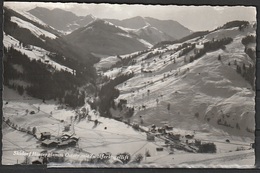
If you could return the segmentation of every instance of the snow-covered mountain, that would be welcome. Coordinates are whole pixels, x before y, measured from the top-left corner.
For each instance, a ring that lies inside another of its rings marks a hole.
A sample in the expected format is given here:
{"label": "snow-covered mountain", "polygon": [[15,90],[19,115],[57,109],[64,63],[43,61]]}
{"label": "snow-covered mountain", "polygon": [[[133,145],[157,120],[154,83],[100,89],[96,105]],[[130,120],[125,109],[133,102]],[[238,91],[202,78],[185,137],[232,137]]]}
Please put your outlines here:
{"label": "snow-covered mountain", "polygon": [[[62,32],[67,33],[71,32],[81,27],[85,26],[97,18],[91,15],[83,16],[78,16],[71,12],[60,9],[54,9],[50,10],[45,8],[39,7],[30,10],[27,12],[38,18],[44,22]],[[122,20],[112,19],[102,19],[115,24],[113,25],[120,26],[125,28],[134,29],[142,29],[148,25],[156,29],[165,34],[163,41],[168,40],[173,40],[182,38],[192,33],[193,32],[176,21],[170,20],[160,20],[148,17],[143,18],[143,17],[138,16],[131,18]],[[153,38],[147,38],[149,40],[156,38],[152,35]],[[150,43],[159,42],[160,40],[150,42]],[[150,35],[151,33],[147,34]]]}
{"label": "snow-covered mountain", "polygon": [[64,36],[65,39],[72,44],[78,46],[81,50],[86,50],[95,54],[108,55],[118,55],[130,53],[134,52],[137,50],[139,51],[147,48],[152,45],[144,40],[139,38],[138,36],[119,27],[118,27],[111,23],[100,19],[98,19],[83,27],[78,29],[74,31],[70,34]]}
{"label": "snow-covered mountain", "polygon": [[153,27],[149,24],[139,29],[134,30],[133,32],[139,36],[139,37],[153,45],[159,42],[161,42],[167,40],[175,40],[174,38],[168,35],[154,27]]}

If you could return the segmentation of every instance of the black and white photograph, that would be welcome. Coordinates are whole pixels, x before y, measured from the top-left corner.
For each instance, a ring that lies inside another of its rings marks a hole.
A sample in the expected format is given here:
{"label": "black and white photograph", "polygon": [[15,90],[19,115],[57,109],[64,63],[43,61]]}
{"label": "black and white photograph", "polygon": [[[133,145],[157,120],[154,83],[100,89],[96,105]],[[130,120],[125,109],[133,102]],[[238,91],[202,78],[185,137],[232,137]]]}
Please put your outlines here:
{"label": "black and white photograph", "polygon": [[256,58],[256,7],[252,6],[164,5],[124,4],[55,2],[4,2],[3,11],[3,82],[2,165],[25,165],[42,164],[48,167],[119,168],[255,168],[255,104],[256,88],[255,84]]}

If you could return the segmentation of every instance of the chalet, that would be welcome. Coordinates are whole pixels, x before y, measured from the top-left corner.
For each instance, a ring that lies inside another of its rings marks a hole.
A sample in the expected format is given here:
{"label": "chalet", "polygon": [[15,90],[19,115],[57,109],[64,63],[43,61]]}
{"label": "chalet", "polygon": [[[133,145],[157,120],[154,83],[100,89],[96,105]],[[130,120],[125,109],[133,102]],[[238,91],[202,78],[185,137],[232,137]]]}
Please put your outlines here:
{"label": "chalet", "polygon": [[71,146],[75,146],[77,143],[77,141],[71,139],[71,140],[68,141],[68,145]]}
{"label": "chalet", "polygon": [[179,141],[181,136],[182,135],[178,134],[168,133],[168,137],[172,140],[176,140]]}
{"label": "chalet", "polygon": [[155,136],[153,134],[147,133],[147,141],[155,141]]}
{"label": "chalet", "polygon": [[58,144],[58,148],[72,147],[76,145],[77,143],[77,141],[70,139],[66,141],[64,141]]}
{"label": "chalet", "polygon": [[204,44],[200,42],[200,43],[195,45],[194,53],[196,54],[199,53],[203,48],[204,50]]}
{"label": "chalet", "polygon": [[70,139],[71,135],[67,134],[63,134],[60,138],[62,141],[66,141],[66,140]]}
{"label": "chalet", "polygon": [[127,100],[124,99],[120,99],[119,101],[123,106],[123,104],[127,104]]}
{"label": "chalet", "polygon": [[193,135],[188,134],[184,136],[186,137],[184,138],[191,139],[195,136]]}
{"label": "chalet", "polygon": [[69,131],[70,129],[70,124],[64,126],[64,131]]}
{"label": "chalet", "polygon": [[73,136],[69,139],[76,141],[80,140],[79,139],[79,137]]}
{"label": "chalet", "polygon": [[162,128],[158,128],[158,132],[162,134],[166,134],[166,132],[165,128],[161,127]]}
{"label": "chalet", "polygon": [[164,128],[167,130],[173,130],[173,127],[166,124]]}
{"label": "chalet", "polygon": [[163,151],[163,148],[162,147],[158,147],[157,146],[156,151]]}
{"label": "chalet", "polygon": [[59,143],[57,147],[60,148],[64,148],[68,146],[68,141],[64,141],[60,143]]}
{"label": "chalet", "polygon": [[30,45],[26,45],[23,47],[27,50],[28,50],[32,51],[32,47]]}
{"label": "chalet", "polygon": [[254,150],[255,146],[255,143],[251,143],[250,145],[252,149],[253,148]]}
{"label": "chalet", "polygon": [[41,137],[40,138],[42,141],[46,139],[50,139],[51,135],[51,133],[49,132],[43,132],[42,134],[41,132]]}
{"label": "chalet", "polygon": [[45,147],[51,148],[52,147],[56,147],[59,143],[59,142],[55,140],[51,140],[47,139],[43,141],[42,141],[41,145]]}

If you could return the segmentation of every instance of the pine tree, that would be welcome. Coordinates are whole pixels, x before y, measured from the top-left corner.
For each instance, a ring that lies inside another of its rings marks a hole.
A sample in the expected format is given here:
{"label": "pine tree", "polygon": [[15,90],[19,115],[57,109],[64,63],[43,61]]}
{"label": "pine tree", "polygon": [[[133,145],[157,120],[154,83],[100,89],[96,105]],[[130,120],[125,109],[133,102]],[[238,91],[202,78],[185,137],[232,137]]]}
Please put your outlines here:
{"label": "pine tree", "polygon": [[219,61],[221,61],[221,55],[219,55],[218,58]]}
{"label": "pine tree", "polygon": [[241,74],[241,68],[238,64],[236,67],[236,69],[237,73]]}
{"label": "pine tree", "polygon": [[33,127],[32,131],[33,135],[35,135],[37,130],[36,127]]}

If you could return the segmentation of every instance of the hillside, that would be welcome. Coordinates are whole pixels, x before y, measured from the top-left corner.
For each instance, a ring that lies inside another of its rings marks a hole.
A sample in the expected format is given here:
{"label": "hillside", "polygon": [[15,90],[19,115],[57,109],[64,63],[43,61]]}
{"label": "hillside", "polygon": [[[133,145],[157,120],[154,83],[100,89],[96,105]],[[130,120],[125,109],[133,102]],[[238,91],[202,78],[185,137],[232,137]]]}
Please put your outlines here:
{"label": "hillside", "polygon": [[[134,73],[134,76],[116,87],[121,92],[115,104],[117,104],[121,98],[127,100],[127,106],[134,108],[135,112],[132,118],[133,121],[140,122],[140,115],[143,119],[144,125],[154,124],[158,126],[167,123],[177,128],[199,131],[212,131],[212,126],[217,129],[222,129],[223,133],[227,133],[233,135],[253,137],[253,133],[255,124],[254,118],[255,114],[254,109],[255,104],[254,100],[255,96],[254,87],[254,77],[255,55],[251,56],[244,50],[249,48],[248,45],[255,45],[255,42],[245,45],[241,42],[247,35],[255,35],[255,29],[253,24],[249,24],[241,30],[240,27],[233,27],[225,29],[220,29],[194,39],[189,40],[181,44],[180,43],[156,48],[136,56],[124,56],[125,60],[129,59],[128,62],[135,62],[134,65],[130,65],[122,67],[115,66],[103,74],[113,79],[120,75]],[[246,77],[250,74],[251,78]],[[120,60],[116,63],[119,64]]]}
{"label": "hillside", "polygon": [[[60,103],[65,103],[73,107],[84,104],[84,93],[80,87],[84,86],[88,84],[93,85],[95,80],[95,70],[93,67],[93,56],[86,52],[85,53],[84,60],[81,53],[77,51],[57,34],[57,32],[42,22],[33,18],[29,15],[24,13],[18,13],[5,7],[4,16],[4,37],[3,41],[4,49],[4,85],[17,91],[21,96],[25,93],[36,98],[44,100],[54,99],[58,99]],[[94,61],[97,62],[98,58]],[[77,101],[74,99],[80,99]],[[64,80],[65,78],[69,80]]]}

